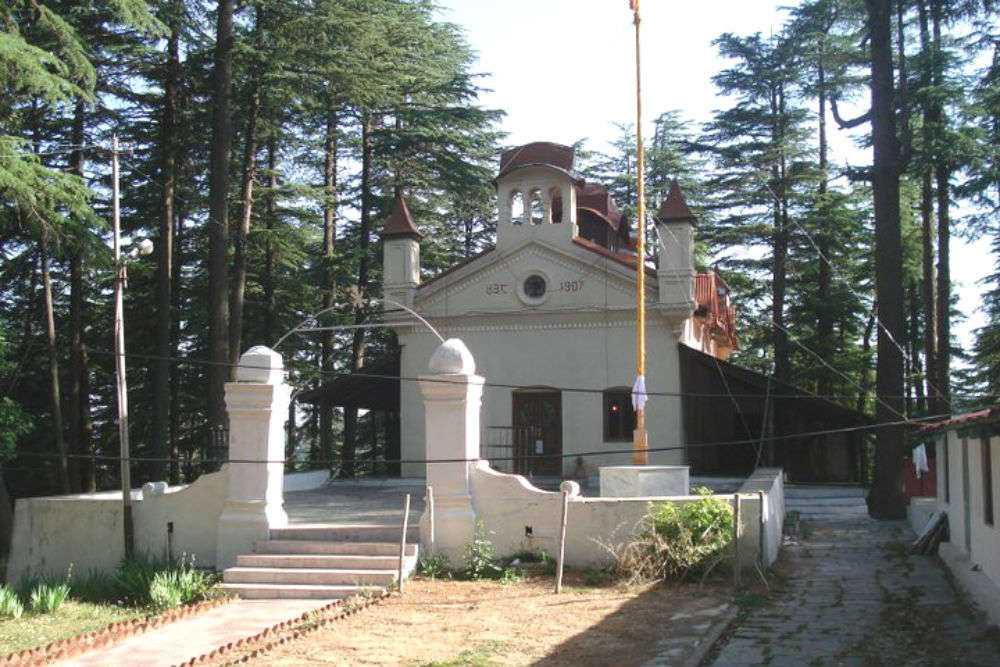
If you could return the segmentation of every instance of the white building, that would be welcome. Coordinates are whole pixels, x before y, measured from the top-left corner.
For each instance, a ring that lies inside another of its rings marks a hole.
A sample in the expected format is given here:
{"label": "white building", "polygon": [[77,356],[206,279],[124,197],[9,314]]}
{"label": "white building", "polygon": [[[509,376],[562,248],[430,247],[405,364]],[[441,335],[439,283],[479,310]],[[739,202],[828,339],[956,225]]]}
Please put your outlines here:
{"label": "white building", "polygon": [[990,616],[993,623],[1000,624],[1000,406],[954,417],[948,420],[928,425],[921,430],[925,441],[930,443],[936,460],[936,498],[915,498],[911,500],[911,522],[915,530],[921,531],[928,516],[936,510],[947,514],[949,539],[940,545],[939,553],[961,584]]}
{"label": "white building", "polygon": [[[497,246],[424,282],[420,268],[420,234],[402,198],[384,227],[384,294],[424,315],[446,337],[459,337],[467,344],[488,384],[483,398],[483,456],[516,457],[512,465],[497,467],[534,475],[586,475],[600,465],[629,462],[629,453],[576,457],[579,452],[630,450],[633,424],[630,389],[635,376],[635,256],[627,225],[605,189],[586,182],[574,172],[574,149],[551,143],[534,143],[504,152],[496,182],[499,205]],[[691,314],[696,310],[692,248],[695,221],[676,183],[657,214],[659,267],[647,266],[647,387],[651,394],[680,392],[679,341],[686,335],[692,346],[724,358],[735,343],[731,330],[720,335]],[[684,463],[682,409],[678,396],[651,395],[647,408],[649,448],[676,447],[672,451],[651,452],[651,463]],[[425,458],[423,403],[415,382],[400,383],[401,459],[410,460]],[[407,379],[422,375],[439,340],[425,325],[415,322],[394,327],[401,347],[400,376]],[[403,475],[423,476],[422,464],[405,464]]]}

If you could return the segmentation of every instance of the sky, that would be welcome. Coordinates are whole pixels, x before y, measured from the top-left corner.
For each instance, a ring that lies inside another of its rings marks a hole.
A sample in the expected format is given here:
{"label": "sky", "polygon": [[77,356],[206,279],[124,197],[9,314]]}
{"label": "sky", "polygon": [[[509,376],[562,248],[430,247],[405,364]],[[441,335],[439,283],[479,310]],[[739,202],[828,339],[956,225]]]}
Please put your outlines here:
{"label": "sky", "polygon": [[[634,32],[627,0],[440,0],[441,17],[463,27],[468,41],[480,58],[476,71],[485,75],[480,84],[491,91],[481,98],[484,105],[507,113],[502,123],[509,146],[541,140],[567,144],[586,138],[591,148],[601,149],[615,136],[614,122],[634,122]],[[709,119],[713,110],[727,106],[711,82],[712,75],[727,65],[711,42],[724,31],[740,34],[778,32],[787,15],[779,8],[795,4],[794,0],[700,0],[692,2],[642,1],[642,17],[644,130],[651,135],[651,118],[663,111],[679,110],[684,117],[699,124]],[[970,244],[952,237],[952,279],[960,297],[959,308],[969,319],[952,325],[964,348],[973,344],[973,330],[984,323],[980,306],[984,288],[978,281],[991,270],[992,261],[986,241]],[[832,162],[860,164],[870,160],[870,151],[857,149],[848,133],[832,130]]]}

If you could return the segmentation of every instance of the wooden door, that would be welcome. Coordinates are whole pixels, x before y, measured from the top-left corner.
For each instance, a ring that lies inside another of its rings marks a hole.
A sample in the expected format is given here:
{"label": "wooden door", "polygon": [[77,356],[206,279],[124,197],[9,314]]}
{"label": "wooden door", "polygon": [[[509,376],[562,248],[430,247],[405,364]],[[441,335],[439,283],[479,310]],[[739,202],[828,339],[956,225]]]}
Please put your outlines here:
{"label": "wooden door", "polygon": [[562,477],[562,439],[561,394],[557,392],[518,392],[513,395],[513,443],[514,471],[518,474]]}

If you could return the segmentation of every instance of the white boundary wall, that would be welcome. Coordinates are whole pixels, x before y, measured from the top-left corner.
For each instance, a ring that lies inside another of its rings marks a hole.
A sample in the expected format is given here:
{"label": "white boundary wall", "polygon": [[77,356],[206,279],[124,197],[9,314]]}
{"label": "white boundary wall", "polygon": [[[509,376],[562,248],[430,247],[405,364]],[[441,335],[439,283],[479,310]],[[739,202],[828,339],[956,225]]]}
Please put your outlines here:
{"label": "white boundary wall", "polygon": [[[114,569],[124,555],[120,491],[62,496],[23,498],[16,501],[12,546],[7,565],[7,582],[15,582],[26,574],[64,576],[72,563],[74,574],[83,575],[90,571],[102,571]],[[218,472],[203,475],[190,485],[170,487],[148,484],[140,491],[133,491],[133,516],[137,549],[156,557],[168,555],[168,523],[173,523],[172,554],[176,558],[184,554],[194,557],[197,566],[215,567],[218,535],[218,523],[226,495],[228,465]],[[321,471],[285,475],[286,491],[302,491],[321,487],[329,480],[329,472]]]}
{"label": "white boundary wall", "polygon": [[[471,467],[471,496],[476,518],[481,521],[499,554],[508,555],[521,550],[543,550],[554,556],[558,549],[558,535],[561,516],[561,492],[548,492],[535,488],[522,476],[496,472],[484,461],[479,461]],[[643,519],[654,501],[683,504],[700,500],[700,496],[684,496],[637,498],[594,498],[581,496],[571,487],[567,523],[565,564],[577,567],[598,567],[610,564],[612,557],[608,547],[625,542],[642,530]],[[745,568],[759,562],[762,545],[764,550],[763,565],[770,566],[776,559],[780,548],[784,510],[781,469],[760,469],[752,476],[740,491],[741,505],[740,555]],[[440,545],[453,557],[458,545]],[[764,513],[762,522],[759,490],[764,492]],[[731,503],[733,495],[717,495],[716,497]]]}

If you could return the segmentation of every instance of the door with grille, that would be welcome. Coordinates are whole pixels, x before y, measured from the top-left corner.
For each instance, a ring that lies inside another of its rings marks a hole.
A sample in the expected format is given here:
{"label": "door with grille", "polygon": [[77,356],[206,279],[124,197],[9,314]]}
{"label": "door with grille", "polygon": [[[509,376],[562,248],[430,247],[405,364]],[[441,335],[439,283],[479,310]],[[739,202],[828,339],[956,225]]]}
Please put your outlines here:
{"label": "door with grille", "polygon": [[513,394],[512,432],[514,464],[514,471],[518,474],[541,476],[562,476],[562,439],[561,394],[557,392],[518,392]]}

